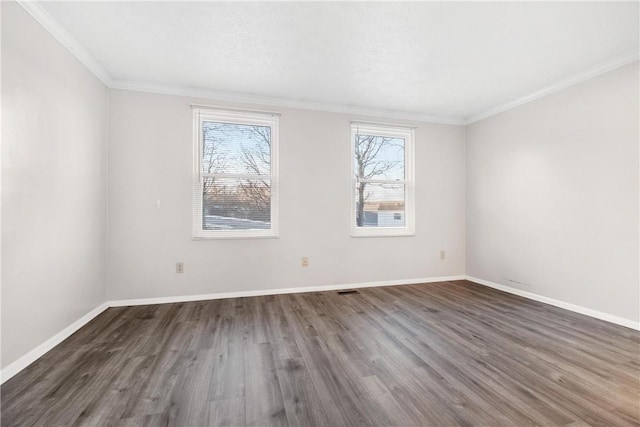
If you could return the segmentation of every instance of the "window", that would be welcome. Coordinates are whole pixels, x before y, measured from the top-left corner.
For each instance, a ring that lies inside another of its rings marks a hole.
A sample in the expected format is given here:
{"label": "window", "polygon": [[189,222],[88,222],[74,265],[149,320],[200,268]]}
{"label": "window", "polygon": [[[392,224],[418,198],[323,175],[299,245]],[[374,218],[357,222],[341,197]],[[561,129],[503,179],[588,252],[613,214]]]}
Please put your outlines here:
{"label": "window", "polygon": [[352,236],[389,236],[414,235],[413,193],[414,192],[413,171],[414,128],[353,122],[352,129]]}
{"label": "window", "polygon": [[277,167],[278,115],[272,114],[194,109],[194,150],[195,154],[194,165],[193,237],[200,238],[277,237]]}

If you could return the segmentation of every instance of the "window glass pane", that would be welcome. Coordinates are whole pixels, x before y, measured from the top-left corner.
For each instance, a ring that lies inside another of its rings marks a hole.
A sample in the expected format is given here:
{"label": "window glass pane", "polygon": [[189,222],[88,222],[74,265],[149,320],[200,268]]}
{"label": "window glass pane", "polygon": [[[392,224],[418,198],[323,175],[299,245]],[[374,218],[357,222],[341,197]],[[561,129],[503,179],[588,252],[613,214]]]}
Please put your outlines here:
{"label": "window glass pane", "polygon": [[356,177],[366,179],[405,180],[405,140],[402,138],[396,138],[362,134],[357,134],[355,138],[355,145],[354,168]]}
{"label": "window glass pane", "polygon": [[394,184],[364,183],[360,182],[356,184],[356,225],[360,227],[404,227],[406,218],[405,211],[405,184]]}
{"label": "window glass pane", "polygon": [[202,226],[203,230],[253,230],[271,229],[271,192],[270,179],[245,179],[205,177],[203,183],[203,222]]}
{"label": "window glass pane", "polygon": [[258,174],[263,175],[270,175],[271,153],[271,128],[267,126],[249,125],[204,121],[202,125],[203,144],[202,163],[202,173],[209,173]]}

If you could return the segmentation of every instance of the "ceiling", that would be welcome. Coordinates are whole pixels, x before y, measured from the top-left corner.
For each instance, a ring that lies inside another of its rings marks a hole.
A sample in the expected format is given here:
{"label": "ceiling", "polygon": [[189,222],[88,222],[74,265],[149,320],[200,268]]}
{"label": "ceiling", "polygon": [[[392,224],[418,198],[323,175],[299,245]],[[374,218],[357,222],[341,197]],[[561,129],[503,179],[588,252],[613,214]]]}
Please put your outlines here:
{"label": "ceiling", "polygon": [[251,96],[272,104],[291,102],[313,106],[341,106],[428,117],[445,122],[467,122],[564,83],[637,60],[639,47],[639,2],[218,2],[97,2],[40,2],[40,16],[66,37],[67,44],[90,61],[113,87],[155,88],[160,92],[199,90],[230,97]]}

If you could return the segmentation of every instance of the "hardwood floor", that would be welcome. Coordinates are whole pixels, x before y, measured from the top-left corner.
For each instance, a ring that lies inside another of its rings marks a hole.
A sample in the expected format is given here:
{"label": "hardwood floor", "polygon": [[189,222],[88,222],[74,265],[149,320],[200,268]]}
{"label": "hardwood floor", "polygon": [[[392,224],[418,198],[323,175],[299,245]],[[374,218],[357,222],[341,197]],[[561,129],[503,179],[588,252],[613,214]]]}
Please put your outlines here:
{"label": "hardwood floor", "polygon": [[632,330],[463,281],[419,285],[362,289],[357,293],[341,295],[334,291],[108,309],[81,330],[2,386],[2,426],[44,426],[105,425],[122,426],[295,425],[299,426],[400,425],[404,426],[505,425],[619,426],[640,424],[640,333]]}

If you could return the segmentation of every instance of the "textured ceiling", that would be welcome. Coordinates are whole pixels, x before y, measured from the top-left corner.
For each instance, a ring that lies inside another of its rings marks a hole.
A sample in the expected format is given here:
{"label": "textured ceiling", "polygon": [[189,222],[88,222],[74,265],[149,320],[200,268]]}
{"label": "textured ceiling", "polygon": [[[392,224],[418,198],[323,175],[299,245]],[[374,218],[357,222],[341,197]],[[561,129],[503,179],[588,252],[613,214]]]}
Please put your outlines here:
{"label": "textured ceiling", "polygon": [[230,92],[295,100],[398,111],[459,119],[465,119],[545,88],[571,76],[639,49],[639,2],[602,2],[181,2],[44,2],[40,4],[107,72],[113,80]]}

